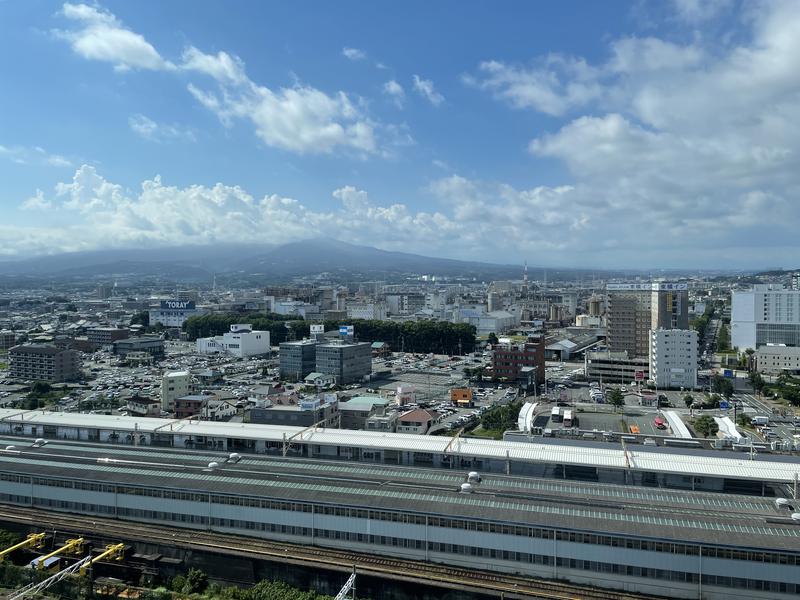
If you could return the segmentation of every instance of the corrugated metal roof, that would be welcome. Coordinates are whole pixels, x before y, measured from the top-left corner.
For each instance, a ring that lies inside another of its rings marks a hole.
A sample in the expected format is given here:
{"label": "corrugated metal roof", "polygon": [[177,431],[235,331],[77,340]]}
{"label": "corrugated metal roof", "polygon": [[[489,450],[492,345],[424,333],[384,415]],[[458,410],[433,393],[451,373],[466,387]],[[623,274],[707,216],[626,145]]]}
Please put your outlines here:
{"label": "corrugated metal roof", "polygon": [[[450,454],[470,457],[513,460],[530,462],[624,469],[628,468],[645,471],[766,481],[790,482],[800,471],[800,461],[790,462],[771,461],[760,458],[751,461],[748,457],[713,456],[628,449],[629,468],[621,448],[505,441],[469,438],[459,438],[449,449]],[[174,434],[280,442],[285,438],[303,431],[303,427],[297,427],[191,420],[177,421],[166,419],[0,409],[0,421],[7,421],[62,426],[148,433]],[[451,440],[447,437],[332,429],[315,429],[297,436],[294,441],[329,446],[341,446],[443,454]]]}

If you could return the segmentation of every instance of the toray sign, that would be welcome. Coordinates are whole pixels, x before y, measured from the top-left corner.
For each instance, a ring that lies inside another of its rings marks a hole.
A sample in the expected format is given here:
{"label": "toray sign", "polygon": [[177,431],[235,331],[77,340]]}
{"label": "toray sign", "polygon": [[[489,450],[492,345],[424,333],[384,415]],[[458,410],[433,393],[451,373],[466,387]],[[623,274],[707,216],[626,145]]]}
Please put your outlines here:
{"label": "toray sign", "polygon": [[195,301],[163,300],[160,303],[160,307],[163,309],[177,310],[186,309],[190,310],[195,308]]}

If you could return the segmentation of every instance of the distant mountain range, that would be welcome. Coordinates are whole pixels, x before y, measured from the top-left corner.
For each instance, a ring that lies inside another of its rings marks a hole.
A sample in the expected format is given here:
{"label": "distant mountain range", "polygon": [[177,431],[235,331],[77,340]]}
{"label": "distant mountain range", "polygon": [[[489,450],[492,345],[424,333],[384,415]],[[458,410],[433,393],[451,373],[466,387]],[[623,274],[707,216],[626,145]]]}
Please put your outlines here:
{"label": "distant mountain range", "polygon": [[[408,274],[425,274],[453,277],[467,277],[479,280],[502,279],[521,279],[522,265],[505,265],[431,257],[401,252],[394,252],[327,239],[311,239],[277,246],[232,244],[135,249],[120,249],[59,254],[12,261],[0,262],[0,276],[77,279],[118,276],[135,277],[154,277],[172,280],[207,281],[215,274],[223,278],[251,278],[258,281],[283,281],[296,277],[330,274],[331,278],[341,280],[368,277],[378,278]],[[563,278],[592,277],[592,271],[572,269],[548,270],[547,278],[552,281]],[[529,269],[531,280],[542,279],[544,271],[541,266]]]}
{"label": "distant mountain range", "polygon": [[207,280],[215,273],[219,275],[233,274],[258,276],[266,280],[274,279],[279,280],[300,276],[309,276],[325,273],[344,275],[357,273],[364,274],[415,273],[457,276],[477,276],[492,272],[521,275],[521,266],[514,267],[431,257],[399,252],[389,252],[366,246],[358,246],[334,240],[312,239],[278,246],[260,245],[227,244],[137,249],[117,249],[57,254],[12,261],[0,261],[0,275],[69,278],[86,278],[118,275],[158,277],[185,280]]}

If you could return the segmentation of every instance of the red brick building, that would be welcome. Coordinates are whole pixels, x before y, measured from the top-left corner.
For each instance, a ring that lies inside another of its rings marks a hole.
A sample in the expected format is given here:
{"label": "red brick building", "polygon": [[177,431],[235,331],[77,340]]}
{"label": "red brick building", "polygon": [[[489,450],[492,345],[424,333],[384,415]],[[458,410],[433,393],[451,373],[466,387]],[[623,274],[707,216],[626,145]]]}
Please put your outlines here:
{"label": "red brick building", "polygon": [[529,337],[527,342],[498,344],[493,348],[492,367],[493,375],[496,379],[518,384],[524,387],[535,384],[540,385],[545,382],[545,340],[543,335],[536,337]]}

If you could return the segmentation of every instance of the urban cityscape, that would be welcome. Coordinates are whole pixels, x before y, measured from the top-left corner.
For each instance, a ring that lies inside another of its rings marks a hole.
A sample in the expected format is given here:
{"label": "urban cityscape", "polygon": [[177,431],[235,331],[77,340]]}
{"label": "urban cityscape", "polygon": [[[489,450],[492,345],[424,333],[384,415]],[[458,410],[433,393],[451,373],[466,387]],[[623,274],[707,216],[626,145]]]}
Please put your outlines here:
{"label": "urban cityscape", "polygon": [[0,103],[0,171],[6,184],[0,212],[0,598],[232,600],[744,599],[789,599],[800,594],[800,294],[796,151],[800,3],[731,1],[547,5],[457,3],[392,5],[183,2],[167,3],[0,2],[0,41],[10,59],[0,63],[12,91]]}

